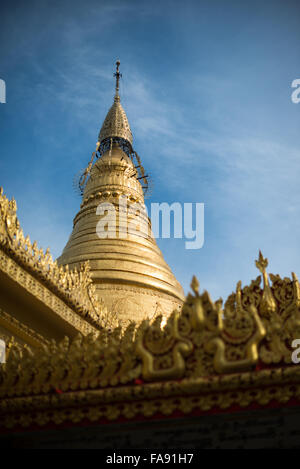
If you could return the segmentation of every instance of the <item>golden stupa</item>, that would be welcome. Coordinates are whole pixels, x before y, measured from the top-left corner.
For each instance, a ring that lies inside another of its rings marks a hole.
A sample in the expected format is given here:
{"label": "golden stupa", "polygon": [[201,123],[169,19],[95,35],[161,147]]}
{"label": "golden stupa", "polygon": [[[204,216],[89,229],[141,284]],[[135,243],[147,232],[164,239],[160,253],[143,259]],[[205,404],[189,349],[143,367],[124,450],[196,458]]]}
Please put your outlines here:
{"label": "golden stupa", "polygon": [[[236,289],[224,302],[220,299],[214,302],[206,291],[202,292],[197,278],[193,276],[191,288],[180,311],[182,290],[163,258],[151,234],[151,224],[146,214],[131,204],[144,204],[143,185],[148,184],[138,156],[133,152],[131,131],[118,94],[119,68],[117,63],[115,101],[104,122],[93,159],[79,181],[83,191],[83,202],[74,222],[74,230],[59,262],[53,260],[49,248],[44,250],[24,234],[17,216],[17,204],[13,197],[10,201],[0,188],[0,448],[108,448],[111,454],[120,449],[168,448],[174,457],[174,449],[184,449],[180,456],[192,456],[197,448],[299,448],[300,374],[300,284],[295,273],[289,278],[267,273],[268,261],[260,252],[255,264],[261,274],[248,285],[236,284]],[[130,214],[119,201],[122,197],[130,201]],[[168,316],[164,325],[160,312]],[[153,315],[151,322],[139,320]],[[135,231],[135,223],[143,228]],[[103,220],[108,222],[104,230]]]}
{"label": "golden stupa", "polygon": [[[83,199],[80,210],[74,220],[74,227],[68,242],[58,260],[59,265],[69,266],[71,270],[87,260],[90,264],[92,280],[96,288],[96,292],[110,313],[124,323],[131,319],[137,321],[160,314],[166,317],[170,315],[174,309],[180,309],[184,299],[183,289],[172,273],[152,235],[150,218],[138,207],[144,207],[144,192],[142,184],[147,184],[147,179],[139,158],[132,148],[132,135],[126,114],[120,102],[119,89],[119,60],[116,72],[116,90],[113,104],[106,117],[100,131],[96,149],[91,162],[81,178]],[[99,233],[98,224],[101,219],[100,214],[109,218],[116,231],[109,236],[104,232]],[[106,206],[115,208],[115,213],[111,216],[98,207]],[[129,229],[134,223],[136,230]],[[93,165],[94,156],[99,157]]]}

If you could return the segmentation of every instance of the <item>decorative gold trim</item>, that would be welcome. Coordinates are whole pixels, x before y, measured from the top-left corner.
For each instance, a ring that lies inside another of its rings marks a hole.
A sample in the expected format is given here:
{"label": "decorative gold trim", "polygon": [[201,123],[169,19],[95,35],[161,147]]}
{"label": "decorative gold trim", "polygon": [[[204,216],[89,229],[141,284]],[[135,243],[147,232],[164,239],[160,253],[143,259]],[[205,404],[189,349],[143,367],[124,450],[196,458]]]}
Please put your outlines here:
{"label": "decorative gold trim", "polygon": [[[205,345],[205,349],[209,352],[217,349],[214,358],[214,368],[219,373],[225,373],[236,372],[251,368],[258,360],[258,345],[265,336],[266,332],[261,320],[258,315],[256,308],[251,304],[249,311],[243,308],[241,298],[241,282],[238,281],[236,291],[236,311],[234,317],[231,318],[232,324],[229,333],[231,341],[240,343],[243,339],[243,333],[247,338],[245,349],[245,358],[237,361],[231,361],[226,358],[226,342],[227,336],[223,341],[224,336],[220,337],[216,337],[211,340]],[[219,329],[219,333],[226,332],[226,324],[230,314],[227,310],[227,320],[223,320],[223,315],[219,307],[218,315]],[[244,332],[241,324],[249,322],[251,326],[246,325]]]}
{"label": "decorative gold trim", "polygon": [[[131,323],[124,331],[121,327],[101,328],[97,335],[87,333],[95,329],[92,324],[100,325],[103,311],[94,294],[88,264],[77,271],[70,271],[59,267],[49,259],[49,253],[42,253],[19,231],[15,200],[9,201],[0,193],[0,261],[3,271],[59,314],[69,313],[71,321],[83,322],[84,336],[80,335],[71,341],[66,337],[60,344],[53,341],[37,351],[11,344],[7,361],[0,369],[0,409],[6,426],[40,424],[70,420],[76,422],[86,418],[96,420],[100,418],[113,419],[123,416],[129,418],[139,415],[150,416],[159,412],[166,416],[176,410],[188,413],[195,409],[206,411],[213,407],[225,409],[234,404],[245,407],[254,402],[264,406],[272,400],[283,403],[300,396],[300,369],[291,364],[292,341],[300,336],[300,287],[296,275],[292,273],[292,279],[266,273],[268,262],[260,253],[256,264],[262,275],[264,285],[261,289],[261,275],[244,288],[239,281],[235,293],[229,296],[224,305],[222,299],[213,302],[207,292],[200,293],[198,280],[193,276],[192,289],[180,312],[174,312],[163,327],[161,315],[139,324]],[[81,316],[75,314],[59,296],[48,289],[48,285],[71,302],[77,298],[80,305]],[[271,369],[253,371],[262,365]],[[94,316],[90,311],[94,305]]]}
{"label": "decorative gold trim", "polygon": [[113,421],[121,417],[128,419],[133,419],[138,416],[151,417],[157,415],[171,416],[175,411],[179,411],[186,415],[194,411],[208,412],[212,409],[226,410],[235,405],[243,409],[255,403],[262,407],[274,402],[284,405],[293,398],[299,401],[300,397],[300,368],[289,367],[285,369],[265,370],[254,373],[245,373],[225,376],[166,382],[122,387],[116,388],[75,391],[63,393],[58,389],[49,395],[27,396],[12,399],[8,398],[0,400],[0,428],[12,428],[16,426],[27,427],[34,424],[41,426],[53,423],[59,425],[65,422],[78,423],[84,420],[95,422],[103,419]]}
{"label": "decorative gold trim", "polygon": [[[161,330],[161,324],[162,316],[157,316],[151,328],[149,321],[145,321],[142,326],[142,332],[139,333],[137,341],[137,354],[141,356],[143,362],[142,373],[144,380],[151,380],[166,379],[175,378],[179,378],[183,376],[185,371],[185,363],[184,356],[191,354],[193,347],[192,342],[181,336],[178,329],[178,314],[176,311],[168,320],[168,326]],[[171,362],[171,366],[162,364],[159,358],[162,354],[162,348],[164,352],[163,362]],[[166,351],[170,351],[169,357],[171,360],[166,359]],[[154,369],[156,364],[158,369]]]}
{"label": "decorative gold trim", "polygon": [[262,299],[260,305],[260,309],[261,313],[265,316],[270,317],[276,313],[277,306],[270,287],[268,277],[266,270],[268,264],[268,260],[263,257],[261,251],[259,251],[259,258],[255,262],[257,267],[262,274],[263,278],[263,294]]}
{"label": "decorative gold trim", "polygon": [[128,141],[132,145],[133,138],[129,123],[125,112],[120,102],[120,96],[115,96],[113,104],[109,110],[104,121],[99,134],[98,140],[100,143],[104,140],[108,138],[114,137],[121,138]]}
{"label": "decorative gold trim", "polygon": [[4,326],[7,330],[11,332],[16,338],[18,337],[22,340],[29,345],[33,347],[39,347],[49,344],[47,340],[35,331],[7,313],[0,307],[0,325]]}
{"label": "decorative gold trim", "polygon": [[54,294],[44,285],[16,263],[13,259],[9,257],[0,249],[0,269],[15,282],[16,282],[28,292],[48,306],[52,311],[71,325],[84,335],[92,333],[97,333],[97,329],[82,318],[71,309],[67,304]]}
{"label": "decorative gold trim", "polygon": [[46,393],[55,387],[67,391],[78,389],[117,386],[121,384],[132,383],[136,380],[157,381],[168,379],[208,377],[251,370],[261,362],[274,363],[291,363],[292,349],[287,346],[287,337],[290,344],[294,338],[299,337],[299,288],[295,274],[292,281],[286,279],[282,280],[277,276],[273,276],[272,294],[282,321],[280,330],[273,318],[264,316],[265,308],[260,313],[260,305],[263,300],[263,290],[258,289],[258,280],[243,289],[238,281],[236,293],[227,300],[223,310],[221,299],[214,303],[206,292],[199,294],[199,283],[193,277],[192,286],[193,294],[189,294],[180,313],[174,311],[162,328],[161,321],[163,317],[157,316],[152,322],[144,321],[138,326],[132,323],[124,331],[120,326],[110,331],[103,329],[97,337],[89,336],[79,336],[70,343],[68,338],[59,344],[53,342],[50,347],[44,347],[43,353],[22,354],[18,349],[11,354],[2,377],[0,371],[0,396],[20,396],[24,394]]}
{"label": "decorative gold trim", "polygon": [[[95,288],[92,282],[89,264],[88,262],[82,264],[79,269],[75,269],[69,270],[68,266],[64,267],[58,266],[57,262],[53,260],[48,247],[45,252],[38,248],[36,241],[31,243],[28,235],[25,239],[16,214],[17,210],[17,205],[14,199],[8,200],[3,193],[3,189],[1,186],[0,191],[0,249],[8,255],[11,260],[10,268],[12,276],[16,270],[16,265],[22,267],[23,271],[27,271],[40,282],[35,282],[36,287],[41,281],[52,293],[58,302],[62,300],[75,312],[96,329],[101,329],[104,325],[112,327],[118,325],[114,322],[110,323],[110,316],[106,309],[95,293]],[[6,262],[2,255],[1,264]],[[13,264],[12,258],[16,262]]]}

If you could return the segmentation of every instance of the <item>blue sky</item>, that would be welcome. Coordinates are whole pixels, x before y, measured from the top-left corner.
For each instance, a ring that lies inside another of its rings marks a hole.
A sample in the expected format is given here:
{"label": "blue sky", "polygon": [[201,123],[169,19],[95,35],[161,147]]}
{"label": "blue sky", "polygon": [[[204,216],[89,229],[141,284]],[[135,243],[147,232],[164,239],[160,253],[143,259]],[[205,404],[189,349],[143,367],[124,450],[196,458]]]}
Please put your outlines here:
{"label": "blue sky", "polygon": [[93,1],[1,1],[0,60],[0,78],[5,80],[7,88],[7,104],[0,104],[0,183],[9,197],[14,196],[18,204],[18,215],[25,233],[45,248],[49,245],[55,258],[60,254],[71,232],[73,218],[79,209],[80,199],[72,187],[73,176],[86,166],[94,149],[100,127],[113,98],[113,71],[116,58],[120,59],[123,76],[120,93],[134,136],[134,145],[154,183],[152,195],[148,202],[205,202],[205,244],[199,251],[185,250],[185,240],[157,240],[166,259],[187,293],[193,273],[198,276],[201,287],[207,289],[214,299],[229,295],[240,278],[245,285],[259,274],[253,264],[260,248],[270,262],[270,271],[286,276],[295,271],[300,277],[300,105],[291,102],[291,82],[300,76],[300,3],[295,1],[157,1]]}

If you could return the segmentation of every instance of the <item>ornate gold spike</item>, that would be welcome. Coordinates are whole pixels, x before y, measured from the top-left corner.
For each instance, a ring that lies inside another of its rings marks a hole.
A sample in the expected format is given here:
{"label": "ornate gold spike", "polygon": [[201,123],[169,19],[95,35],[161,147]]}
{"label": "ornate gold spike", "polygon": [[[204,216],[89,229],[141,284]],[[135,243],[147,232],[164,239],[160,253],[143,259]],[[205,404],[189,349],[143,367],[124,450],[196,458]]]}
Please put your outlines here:
{"label": "ornate gold spike", "polygon": [[300,308],[300,288],[298,279],[297,275],[293,272],[292,271],[293,284],[294,300],[296,308]]}
{"label": "ornate gold spike", "polygon": [[260,271],[263,275],[268,265],[268,259],[263,257],[261,250],[259,250],[259,255],[258,260],[255,261],[256,266]]}
{"label": "ornate gold spike", "polygon": [[241,314],[243,310],[242,306],[241,295],[241,286],[242,282],[240,281],[237,282],[236,291],[236,305],[237,313],[240,314]]}
{"label": "ornate gold spike", "polygon": [[192,290],[196,296],[199,296],[199,287],[200,285],[198,280],[196,276],[193,276],[192,278],[191,285],[190,285]]}
{"label": "ornate gold spike", "polygon": [[260,305],[260,311],[262,315],[269,316],[275,313],[277,309],[276,301],[275,300],[270,287],[269,282],[268,276],[266,271],[267,265],[268,267],[268,262],[267,258],[264,258],[260,250],[259,252],[259,258],[255,262],[257,267],[262,274],[263,278],[263,294],[262,299]]}
{"label": "ornate gold spike", "polygon": [[3,243],[13,243],[17,232],[19,229],[19,222],[16,216],[17,205],[15,199],[8,200],[6,196],[3,193],[3,188],[0,197],[0,236],[2,239]]}

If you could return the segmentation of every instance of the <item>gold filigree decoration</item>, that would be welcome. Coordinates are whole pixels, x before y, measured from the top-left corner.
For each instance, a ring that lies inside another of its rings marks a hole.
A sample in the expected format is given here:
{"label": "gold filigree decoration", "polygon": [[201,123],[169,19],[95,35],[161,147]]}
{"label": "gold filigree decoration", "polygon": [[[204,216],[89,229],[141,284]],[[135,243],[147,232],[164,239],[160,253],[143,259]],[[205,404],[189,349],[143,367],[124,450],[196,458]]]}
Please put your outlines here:
{"label": "gold filigree decoration", "polygon": [[189,414],[194,411],[208,412],[212,409],[227,410],[233,405],[241,409],[249,407],[253,403],[262,407],[274,402],[284,405],[292,399],[300,400],[300,378],[299,367],[288,367],[284,369],[262,370],[254,374],[249,372],[238,375],[204,378],[168,382],[162,382],[131,386],[127,385],[116,388],[75,390],[66,393],[57,390],[45,395],[27,395],[13,399],[8,397],[0,400],[0,428],[12,428],[16,426],[25,428],[34,425],[42,427],[48,424],[54,424],[58,426],[66,422],[77,424],[82,421],[98,422],[103,421],[114,421],[121,417],[128,420],[141,416],[148,418],[160,414],[168,417],[178,411],[184,414]]}
{"label": "gold filigree decoration", "polygon": [[254,306],[247,309],[243,308],[241,302],[241,281],[237,285],[235,304],[227,305],[223,311],[222,306],[222,298],[214,303],[206,291],[200,296],[198,282],[194,277],[191,286],[195,296],[189,295],[182,311],[183,318],[189,317],[189,321],[192,326],[188,332],[194,344],[195,350],[193,356],[188,358],[191,377],[199,373],[203,376],[208,374],[236,372],[253,368],[258,360],[258,346],[265,334],[265,330]]}
{"label": "gold filigree decoration", "polygon": [[44,345],[37,351],[33,351],[27,346],[12,345],[6,363],[0,367],[0,396],[18,396],[53,393],[56,389],[62,392],[81,389],[114,386],[131,382],[141,374],[141,364],[136,355],[134,339],[135,333],[135,324],[130,324],[122,334],[122,328],[117,328],[111,333],[104,330],[99,332],[97,337],[93,334],[86,336],[78,335],[71,343],[67,336],[62,342],[58,343],[52,340],[49,345]]}
{"label": "gold filigree decoration", "polygon": [[[266,271],[268,264],[268,260],[264,258],[260,251],[256,265],[262,274],[263,282],[263,286],[261,289],[261,276],[251,282],[251,286],[245,286],[241,291],[241,303],[243,307],[247,309],[252,305],[256,308],[259,316],[266,331],[266,334],[259,348],[259,359],[265,364],[291,363],[291,357],[293,349],[291,347],[292,341],[300,337],[300,292],[299,283],[296,274],[292,272],[292,279],[284,277],[283,279],[278,275],[269,274],[272,285],[270,286],[268,275]],[[230,309],[234,308],[235,300],[235,295],[231,294],[224,305]]]}
{"label": "gold filigree decoration", "polygon": [[299,283],[296,274],[292,272],[292,281],[288,278],[281,279],[279,275],[270,275],[272,283],[272,292],[276,302],[276,311],[270,319],[263,319],[267,332],[266,340],[261,347],[260,354],[261,358],[264,363],[279,363],[282,361],[286,363],[291,363],[291,357],[293,349],[291,347],[293,340],[300,337],[300,304]]}
{"label": "gold filigree decoration", "polygon": [[260,314],[269,319],[276,313],[277,306],[270,287],[268,277],[266,270],[268,265],[268,261],[262,254],[259,250],[259,258],[255,262],[257,267],[262,274],[263,278],[263,293],[262,298],[260,302]]}
{"label": "gold filigree decoration", "polygon": [[17,205],[14,199],[8,200],[3,193],[3,189],[0,187],[0,247],[13,258],[23,267],[40,280],[43,280],[44,284],[58,296],[67,302],[78,313],[95,326],[99,328],[104,327],[112,328],[117,326],[117,321],[115,317],[109,314],[102,301],[97,297],[94,284],[91,279],[89,263],[84,263],[77,269],[69,270],[68,266],[64,267],[60,266],[53,260],[48,247],[45,252],[37,246],[36,240],[32,244],[28,235],[25,238],[16,214],[17,210]]}
{"label": "gold filigree decoration", "polygon": [[[80,333],[86,335],[92,332],[96,333],[99,327],[92,325],[91,322],[86,320],[85,316],[80,313],[78,315],[78,310],[66,301],[66,299],[61,299],[57,294],[57,292],[50,290],[45,281],[41,281],[34,276],[0,248],[0,270],[9,277],[23,289],[32,295],[47,306],[56,315],[60,317],[65,321],[70,324]],[[29,344],[28,338],[24,341]],[[0,318],[3,316],[0,310]],[[20,332],[16,331],[18,337]]]}
{"label": "gold filigree decoration", "polygon": [[141,356],[143,364],[142,371],[143,378],[147,380],[179,378],[185,373],[185,362],[184,357],[192,352],[192,343],[180,335],[178,328],[178,312],[175,311],[168,319],[166,325],[161,329],[162,316],[156,317],[154,321],[150,326],[149,321],[144,321],[141,326],[137,342],[137,353]]}
{"label": "gold filigree decoration", "polygon": [[[195,389],[196,383],[200,380],[205,391],[199,408],[210,408],[207,402],[216,402],[222,409],[236,402],[230,390],[238,390],[245,385],[247,375],[252,386],[258,376],[276,376],[281,373],[278,385],[283,386],[286,378],[285,369],[289,374],[289,378],[294,383],[298,372],[297,367],[291,364],[291,341],[300,336],[300,289],[298,280],[294,272],[291,279],[270,274],[271,286],[266,272],[267,262],[261,254],[257,262],[263,277],[263,288],[259,287],[262,279],[258,278],[249,285],[242,288],[241,282],[237,283],[236,291],[226,301],[224,307],[221,299],[214,303],[207,292],[200,293],[199,283],[194,276],[191,284],[192,292],[188,295],[181,311],[172,313],[164,327],[161,327],[161,318],[155,318],[152,322],[144,321],[139,325],[131,323],[124,332],[121,327],[101,330],[98,335],[79,336],[71,342],[67,338],[59,344],[53,341],[38,351],[31,351],[30,347],[11,346],[7,363],[0,368],[0,397],[4,400],[24,399],[28,396],[43,396],[47,399],[58,393],[76,393],[104,390],[113,403],[125,384],[127,391],[121,399],[138,400],[139,393],[148,388],[146,382],[151,381],[150,386],[162,385],[162,381],[168,380],[167,403],[176,383],[182,390],[191,383],[191,389]],[[103,414],[107,419],[124,413],[129,417],[136,414],[128,401],[121,410],[111,402]],[[259,399],[246,390],[240,394],[239,405],[248,405],[255,400],[260,403],[267,402],[265,390],[258,390]],[[278,389],[278,399],[288,401],[291,395],[300,397],[300,389],[282,394]],[[223,398],[218,397],[223,378],[231,387]],[[193,408],[185,398],[181,405],[187,410]],[[214,388],[207,388],[205,383],[216,383]],[[145,403],[145,410],[150,416],[150,405]]]}
{"label": "gold filigree decoration", "polygon": [[214,368],[219,373],[234,372],[246,370],[250,369],[258,363],[258,346],[266,333],[265,329],[255,307],[252,304],[248,310],[242,308],[241,299],[241,282],[238,282],[236,293],[236,310],[226,310],[224,314],[218,312],[220,318],[219,335],[208,342],[205,346],[208,351],[216,350],[214,357]]}

